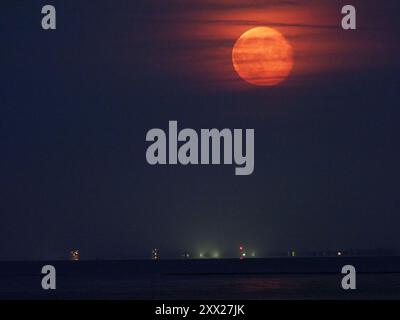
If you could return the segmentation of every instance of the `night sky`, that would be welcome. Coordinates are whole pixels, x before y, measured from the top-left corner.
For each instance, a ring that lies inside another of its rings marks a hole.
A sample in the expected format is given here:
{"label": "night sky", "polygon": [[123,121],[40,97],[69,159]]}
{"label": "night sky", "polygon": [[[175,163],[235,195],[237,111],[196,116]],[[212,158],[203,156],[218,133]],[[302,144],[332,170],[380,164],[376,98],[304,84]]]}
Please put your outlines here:
{"label": "night sky", "polygon": [[[70,248],[79,248],[83,259],[113,259],[146,258],[153,247],[159,248],[162,257],[176,257],[186,250],[194,254],[214,250],[231,257],[242,243],[262,256],[271,251],[400,248],[399,146],[400,126],[399,94],[400,44],[399,4],[397,0],[311,1],[299,0],[287,1],[235,0],[59,1],[7,0],[1,2],[0,17],[0,259],[66,259]],[[153,128],[168,129],[168,120],[177,120],[179,128],[255,128],[255,170],[251,176],[235,176],[232,165],[150,166],[146,161],[146,132]],[[295,66],[291,76],[281,85],[274,87],[255,87],[241,80],[232,68],[231,50],[237,38],[246,30],[259,25],[270,26],[280,31],[293,46]],[[342,31],[340,8],[349,2],[357,8],[357,30]],[[51,3],[57,8],[57,31],[41,30],[41,7]]]}

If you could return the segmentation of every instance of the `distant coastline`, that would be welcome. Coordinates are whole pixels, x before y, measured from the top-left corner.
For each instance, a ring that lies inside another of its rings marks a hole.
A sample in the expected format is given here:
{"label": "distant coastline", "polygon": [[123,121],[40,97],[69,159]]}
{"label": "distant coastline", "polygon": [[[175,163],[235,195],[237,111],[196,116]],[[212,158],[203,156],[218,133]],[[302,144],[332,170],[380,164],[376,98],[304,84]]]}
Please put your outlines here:
{"label": "distant coastline", "polygon": [[45,264],[55,265],[59,271],[68,274],[77,273],[95,275],[100,270],[99,274],[118,272],[123,273],[127,272],[132,275],[137,274],[160,274],[164,275],[193,274],[267,274],[308,273],[339,273],[343,265],[354,265],[359,273],[400,273],[400,256],[354,256],[352,257],[282,257],[238,259],[163,259],[155,261],[149,259],[127,260],[92,260],[70,261],[63,260],[49,261],[0,261],[0,271],[2,275],[21,275],[28,274]]}

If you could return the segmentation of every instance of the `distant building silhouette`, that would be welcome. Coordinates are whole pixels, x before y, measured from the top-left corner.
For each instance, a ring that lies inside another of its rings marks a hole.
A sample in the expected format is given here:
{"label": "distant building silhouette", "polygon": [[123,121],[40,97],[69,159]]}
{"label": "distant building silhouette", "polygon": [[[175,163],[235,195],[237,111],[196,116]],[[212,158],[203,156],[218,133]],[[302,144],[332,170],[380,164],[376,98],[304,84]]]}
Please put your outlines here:
{"label": "distant building silhouette", "polygon": [[69,260],[72,261],[79,261],[80,259],[80,255],[79,250],[74,249],[69,252]]}

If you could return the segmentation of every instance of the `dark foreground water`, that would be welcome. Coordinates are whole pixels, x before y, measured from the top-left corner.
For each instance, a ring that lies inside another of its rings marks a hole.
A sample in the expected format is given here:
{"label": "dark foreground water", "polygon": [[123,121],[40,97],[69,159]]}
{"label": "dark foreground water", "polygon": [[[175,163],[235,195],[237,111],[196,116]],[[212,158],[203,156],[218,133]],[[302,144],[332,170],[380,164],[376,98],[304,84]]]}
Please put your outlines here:
{"label": "dark foreground water", "polygon": [[[259,259],[243,261],[233,260],[143,261],[103,261],[81,262],[16,262],[0,263],[0,299],[240,299],[400,299],[400,257],[378,258],[327,258]],[[347,292],[341,288],[341,267],[346,264],[353,264],[357,270],[357,290]],[[45,291],[41,289],[41,267],[45,264],[55,265],[57,272],[57,290]]]}

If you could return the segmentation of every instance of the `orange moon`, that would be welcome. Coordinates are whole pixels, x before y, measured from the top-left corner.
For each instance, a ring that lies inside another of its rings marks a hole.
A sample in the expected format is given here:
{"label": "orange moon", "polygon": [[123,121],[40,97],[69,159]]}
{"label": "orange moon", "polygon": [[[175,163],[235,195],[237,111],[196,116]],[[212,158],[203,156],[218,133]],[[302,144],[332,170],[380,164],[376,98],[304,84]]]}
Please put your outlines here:
{"label": "orange moon", "polygon": [[291,72],[294,64],[293,57],[293,50],[291,45],[279,31],[269,27],[255,27],[242,34],[236,42],[232,51],[232,60],[234,68],[241,78],[251,84],[258,86],[274,86],[279,84],[285,80]]}

